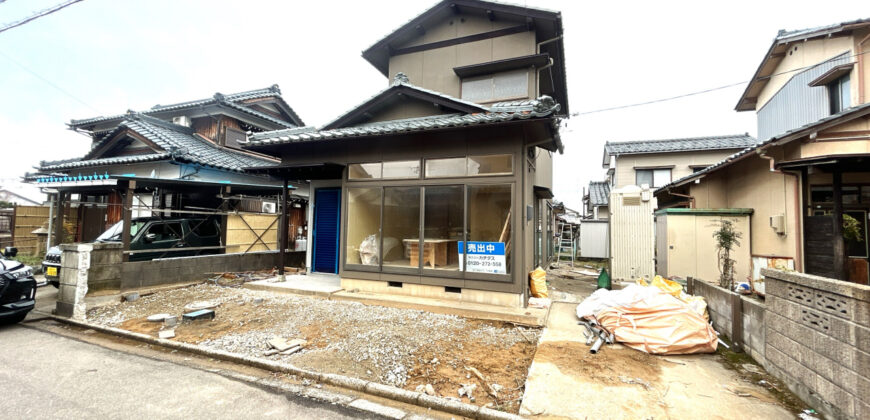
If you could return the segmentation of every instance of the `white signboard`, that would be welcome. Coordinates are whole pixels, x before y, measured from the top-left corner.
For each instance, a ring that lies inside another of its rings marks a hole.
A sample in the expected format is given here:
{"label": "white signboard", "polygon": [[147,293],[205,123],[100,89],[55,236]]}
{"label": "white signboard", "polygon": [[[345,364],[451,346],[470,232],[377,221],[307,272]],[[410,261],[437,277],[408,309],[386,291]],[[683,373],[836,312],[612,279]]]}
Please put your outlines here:
{"label": "white signboard", "polygon": [[465,251],[465,264],[467,264],[467,272],[489,273],[496,274],[507,274],[506,258],[505,253],[505,243],[501,242],[464,242],[459,241],[458,246],[460,271],[464,269],[463,258],[463,251]]}

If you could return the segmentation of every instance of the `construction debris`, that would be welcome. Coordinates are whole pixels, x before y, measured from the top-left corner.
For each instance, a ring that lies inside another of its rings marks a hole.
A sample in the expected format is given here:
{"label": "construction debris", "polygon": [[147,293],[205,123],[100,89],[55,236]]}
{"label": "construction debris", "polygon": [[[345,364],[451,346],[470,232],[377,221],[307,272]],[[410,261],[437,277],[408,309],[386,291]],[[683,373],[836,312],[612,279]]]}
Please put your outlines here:
{"label": "construction debris", "polygon": [[220,302],[212,301],[197,301],[189,304],[184,307],[184,312],[190,312],[197,311],[205,309],[212,309],[220,305]]}
{"label": "construction debris", "polygon": [[134,302],[139,299],[140,296],[138,292],[133,292],[123,296],[124,300],[125,301],[130,302]]}
{"label": "construction debris", "polygon": [[158,335],[160,339],[170,339],[175,337],[175,331],[176,330],[173,329],[169,330],[165,330],[159,331]]}
{"label": "construction debris", "polygon": [[215,314],[214,310],[208,309],[204,309],[196,311],[183,314],[183,320],[187,321],[200,320],[210,320],[215,318]]}
{"label": "construction debris", "polygon": [[177,316],[169,316],[163,319],[164,326],[169,327],[173,327],[177,326],[178,320]]}
{"label": "construction debris", "polygon": [[164,313],[159,313],[161,314],[156,314],[148,316],[146,319],[150,322],[162,322],[167,318],[171,316],[170,314]]}
{"label": "construction debris", "polygon": [[[244,283],[269,279],[277,276],[278,272],[277,268],[255,271],[235,272],[210,273],[214,274],[218,275],[209,279],[216,285],[224,287],[241,287]],[[288,272],[286,268],[284,272]]]}

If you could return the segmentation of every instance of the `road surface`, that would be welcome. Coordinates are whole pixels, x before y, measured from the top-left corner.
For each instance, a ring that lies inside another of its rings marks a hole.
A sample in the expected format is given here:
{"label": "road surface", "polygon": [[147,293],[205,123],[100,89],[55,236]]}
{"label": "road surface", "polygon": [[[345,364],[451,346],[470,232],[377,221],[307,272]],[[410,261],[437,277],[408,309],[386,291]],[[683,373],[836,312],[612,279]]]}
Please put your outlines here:
{"label": "road surface", "polygon": [[117,351],[31,328],[24,325],[0,326],[0,388],[3,395],[2,417],[10,419],[39,418],[61,418],[140,419],[144,418],[183,419],[306,418],[337,419],[371,417],[368,413],[357,412],[300,397],[279,395],[203,370]]}

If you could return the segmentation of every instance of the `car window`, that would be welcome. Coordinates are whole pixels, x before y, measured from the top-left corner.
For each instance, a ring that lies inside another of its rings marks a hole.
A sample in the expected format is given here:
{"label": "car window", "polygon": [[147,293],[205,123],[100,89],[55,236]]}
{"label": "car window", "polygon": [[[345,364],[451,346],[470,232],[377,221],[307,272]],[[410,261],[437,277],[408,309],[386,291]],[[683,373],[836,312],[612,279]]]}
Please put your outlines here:
{"label": "car window", "polygon": [[156,223],[151,225],[148,229],[146,236],[151,234],[155,235],[154,241],[158,241],[177,240],[181,238],[182,232],[181,223],[174,222],[172,223]]}
{"label": "car window", "polygon": [[[115,224],[94,240],[100,242],[106,242],[121,241],[121,228],[123,223],[122,221]],[[133,221],[131,224],[131,238],[135,236],[141,229],[145,225],[145,221]]]}
{"label": "car window", "polygon": [[219,231],[216,220],[192,220],[188,223],[193,228],[193,232],[197,235],[201,237],[205,237],[216,236],[219,234]]}

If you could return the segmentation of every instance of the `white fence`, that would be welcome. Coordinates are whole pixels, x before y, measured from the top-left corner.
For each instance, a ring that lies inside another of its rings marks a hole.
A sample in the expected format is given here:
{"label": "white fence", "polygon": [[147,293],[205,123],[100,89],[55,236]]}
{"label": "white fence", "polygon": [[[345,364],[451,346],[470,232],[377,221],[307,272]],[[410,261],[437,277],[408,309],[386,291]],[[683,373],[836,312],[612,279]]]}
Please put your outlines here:
{"label": "white fence", "polygon": [[654,212],[657,206],[657,202],[651,190],[633,186],[628,186],[611,191],[610,200],[611,215],[610,219],[611,261],[612,278],[616,279],[629,280],[641,277],[651,278],[655,272],[655,235]]}
{"label": "white fence", "polygon": [[608,220],[581,220],[579,230],[580,238],[580,245],[579,256],[583,258],[610,258],[609,224]]}

